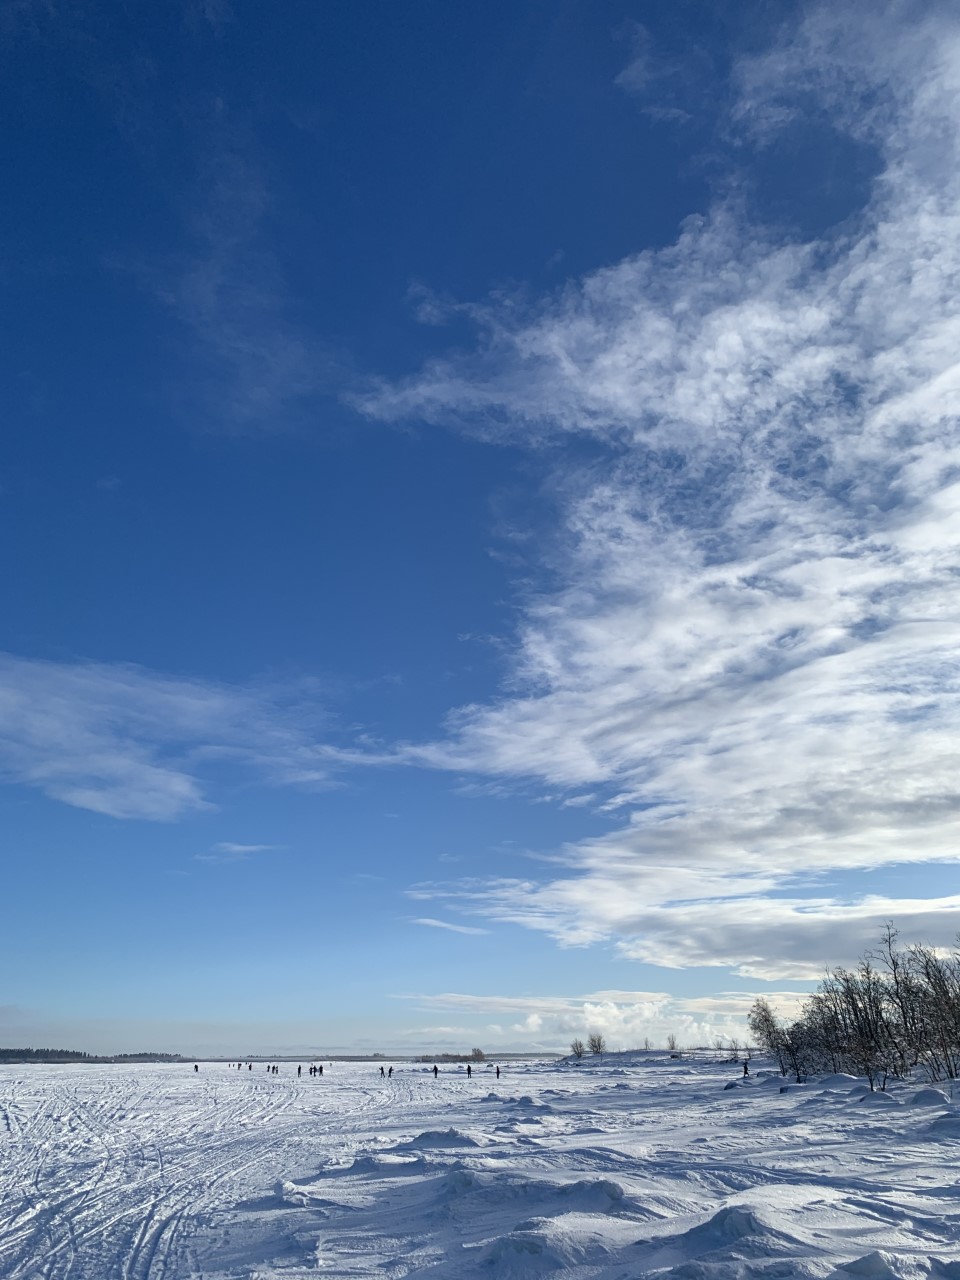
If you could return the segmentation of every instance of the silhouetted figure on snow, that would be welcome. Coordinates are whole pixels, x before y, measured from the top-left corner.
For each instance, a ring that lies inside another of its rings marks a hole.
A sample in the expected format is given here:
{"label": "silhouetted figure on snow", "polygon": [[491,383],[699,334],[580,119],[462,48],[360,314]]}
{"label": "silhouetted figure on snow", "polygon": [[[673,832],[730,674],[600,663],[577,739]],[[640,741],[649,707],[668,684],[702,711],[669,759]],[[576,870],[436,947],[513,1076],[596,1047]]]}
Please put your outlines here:
{"label": "silhouetted figure on snow", "polygon": [[748,1062],[745,1060],[743,1064],[743,1074],[744,1078],[749,1076]]}
{"label": "silhouetted figure on snow", "polygon": [[383,1066],[384,1065],[380,1065],[380,1069],[379,1067],[381,1078],[385,1078],[385,1070]]}
{"label": "silhouetted figure on snow", "polygon": [[393,1068],[394,1067],[390,1066],[388,1071],[388,1075],[391,1079],[392,1078],[393,1072]]}
{"label": "silhouetted figure on snow", "polygon": [[496,1070],[496,1079],[499,1080],[500,1076],[500,1070],[499,1065],[497,1065]]}
{"label": "silhouetted figure on snow", "polygon": [[323,1076],[323,1066],[324,1065],[320,1064],[318,1070],[321,1077]]}
{"label": "silhouetted figure on snow", "polygon": [[433,1067],[433,1073],[436,1079],[438,1075],[438,1068],[436,1064]]}
{"label": "silhouetted figure on snow", "polygon": [[468,1078],[472,1077],[472,1068],[470,1064],[468,1064],[466,1069]]}
{"label": "silhouetted figure on snow", "polygon": [[198,1064],[194,1064],[194,1069],[195,1073],[198,1073],[199,1069],[199,1068]]}

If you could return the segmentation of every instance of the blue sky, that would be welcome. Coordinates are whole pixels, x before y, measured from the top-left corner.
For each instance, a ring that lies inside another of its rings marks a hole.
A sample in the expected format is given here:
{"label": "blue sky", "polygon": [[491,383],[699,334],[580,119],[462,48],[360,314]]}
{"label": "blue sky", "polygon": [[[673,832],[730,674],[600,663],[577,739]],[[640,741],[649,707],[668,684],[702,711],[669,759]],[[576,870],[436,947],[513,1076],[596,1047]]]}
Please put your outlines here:
{"label": "blue sky", "polygon": [[0,368],[0,814],[7,980],[0,994],[0,1042],[217,1051],[563,1047],[573,1034],[600,1028],[617,1046],[738,1034],[756,992],[787,1009],[828,964],[852,963],[891,918],[908,938],[949,946],[960,925],[957,861],[960,292],[960,25],[949,5],[801,6],[754,3],[265,4],[202,0],[159,6],[16,0],[0,16],[3,334]]}

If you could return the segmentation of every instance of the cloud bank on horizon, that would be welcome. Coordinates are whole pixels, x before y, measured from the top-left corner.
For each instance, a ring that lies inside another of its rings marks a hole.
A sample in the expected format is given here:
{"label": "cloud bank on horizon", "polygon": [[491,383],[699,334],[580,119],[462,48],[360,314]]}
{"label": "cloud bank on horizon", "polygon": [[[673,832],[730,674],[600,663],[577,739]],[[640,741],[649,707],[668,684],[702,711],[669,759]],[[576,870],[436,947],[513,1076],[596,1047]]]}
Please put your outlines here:
{"label": "cloud bank on horizon", "polygon": [[560,584],[528,599],[510,689],[496,702],[460,708],[443,739],[404,750],[411,762],[457,771],[536,780],[571,794],[604,794],[606,807],[629,815],[617,832],[571,845],[554,879],[420,885],[414,895],[551,933],[561,944],[613,940],[625,955],[666,966],[731,965],[753,977],[816,977],[825,954],[855,955],[890,917],[910,932],[947,944],[956,932],[960,897],[900,898],[831,892],[823,883],[838,873],[909,863],[956,863],[959,813],[958,570],[960,563],[960,362],[960,23],[940,9],[915,18],[896,6],[869,16],[821,7],[771,50],[739,62],[727,128],[744,146],[769,147],[782,127],[805,113],[873,148],[882,164],[865,208],[815,241],[800,243],[749,222],[735,193],[686,226],[675,245],[629,258],[533,303],[498,297],[465,309],[481,330],[476,348],[430,361],[417,376],[372,388],[359,403],[374,417],[422,419],[540,448],[583,436],[602,446],[602,458],[563,478],[562,528],[551,551]]}

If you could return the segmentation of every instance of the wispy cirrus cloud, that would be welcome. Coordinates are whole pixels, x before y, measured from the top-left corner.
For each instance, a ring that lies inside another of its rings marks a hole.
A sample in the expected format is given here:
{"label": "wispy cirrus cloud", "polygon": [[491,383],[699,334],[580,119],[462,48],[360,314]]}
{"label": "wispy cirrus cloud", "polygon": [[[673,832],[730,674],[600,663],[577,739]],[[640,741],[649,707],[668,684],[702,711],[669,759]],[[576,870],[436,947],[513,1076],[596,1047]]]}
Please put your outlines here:
{"label": "wispy cirrus cloud", "polygon": [[254,854],[277,850],[280,846],[265,844],[246,844],[227,841],[216,842],[209,850],[194,855],[195,859],[199,861],[228,864],[246,861]]}
{"label": "wispy cirrus cloud", "polygon": [[410,922],[414,924],[458,933],[468,935],[483,935],[490,931],[480,927],[463,925],[428,917],[412,918]]}
{"label": "wispy cirrus cloud", "polygon": [[[328,726],[318,687],[309,681],[293,687],[231,685],[165,676],[131,664],[57,663],[0,654],[0,773],[9,780],[33,787],[64,803],[119,818],[168,821],[211,806],[207,794],[211,770],[233,764],[270,785],[328,786],[340,752],[322,740],[321,731]],[[223,845],[221,856],[242,847]]]}
{"label": "wispy cirrus cloud", "polygon": [[944,944],[960,925],[960,900],[823,890],[826,876],[899,864],[956,862],[960,720],[960,416],[960,23],[936,6],[909,17],[894,5],[865,17],[851,7],[816,10],[765,54],[740,61],[732,78],[737,102],[723,129],[744,147],[764,146],[783,122],[814,118],[875,148],[880,171],[867,205],[844,225],[813,243],[785,239],[749,223],[735,200],[687,224],[673,247],[624,260],[536,303],[499,298],[468,308],[481,333],[474,351],[435,360],[412,378],[371,388],[360,405],[377,418],[414,416],[537,447],[587,435],[605,451],[582,473],[562,454],[562,526],[548,546],[558,586],[528,597],[510,684],[500,700],[459,710],[442,740],[405,749],[411,762],[604,794],[606,809],[630,813],[620,831],[564,849],[569,870],[552,880],[461,884],[436,890],[454,906],[546,931],[563,942],[613,941],[629,955],[663,965],[722,964],[762,977],[816,975],[825,960],[849,959],[888,916]]}
{"label": "wispy cirrus cloud", "polygon": [[183,202],[184,251],[160,263],[138,264],[134,273],[180,323],[186,338],[182,355],[194,374],[186,383],[192,406],[180,405],[184,414],[196,413],[198,393],[203,424],[222,430],[247,432],[284,430],[302,421],[304,411],[328,385],[333,369],[329,350],[292,317],[292,289],[275,242],[266,229],[274,203],[264,161],[250,133],[230,118],[229,107],[220,100],[208,105],[207,118],[197,130],[198,176],[189,198]]}

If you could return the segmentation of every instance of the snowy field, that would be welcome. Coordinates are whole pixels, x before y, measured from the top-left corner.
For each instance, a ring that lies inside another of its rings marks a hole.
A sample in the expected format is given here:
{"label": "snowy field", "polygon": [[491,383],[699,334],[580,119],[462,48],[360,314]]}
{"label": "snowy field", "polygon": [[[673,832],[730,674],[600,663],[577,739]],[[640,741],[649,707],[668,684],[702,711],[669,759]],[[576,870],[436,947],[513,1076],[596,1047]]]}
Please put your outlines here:
{"label": "snowy field", "polygon": [[485,1066],[468,1081],[462,1069],[447,1067],[436,1082],[428,1068],[404,1064],[385,1082],[374,1064],[334,1064],[320,1080],[285,1063],[277,1076],[204,1063],[197,1077],[189,1065],[0,1067],[0,1277],[144,1280],[240,1277],[534,1277],[551,1273],[616,1280],[652,1275],[723,1280],[745,1277],[960,1277],[960,1110],[945,1096],[912,1084],[872,1098],[854,1078],[834,1077],[782,1090],[779,1075],[737,1084],[737,1067],[643,1055],[580,1066],[546,1063],[509,1066],[498,1083]]}

